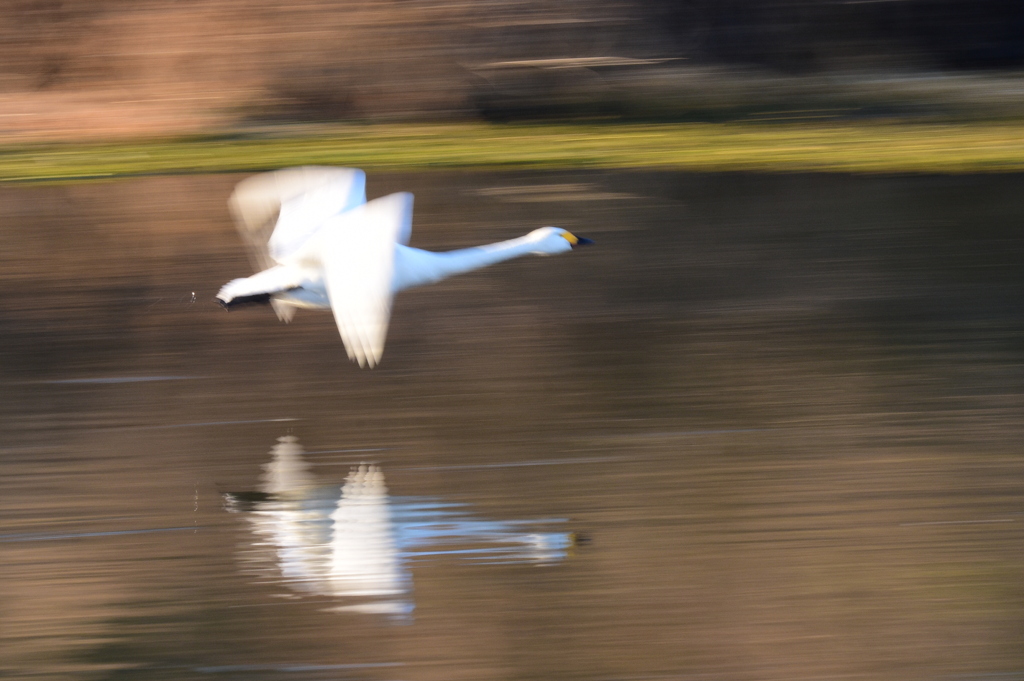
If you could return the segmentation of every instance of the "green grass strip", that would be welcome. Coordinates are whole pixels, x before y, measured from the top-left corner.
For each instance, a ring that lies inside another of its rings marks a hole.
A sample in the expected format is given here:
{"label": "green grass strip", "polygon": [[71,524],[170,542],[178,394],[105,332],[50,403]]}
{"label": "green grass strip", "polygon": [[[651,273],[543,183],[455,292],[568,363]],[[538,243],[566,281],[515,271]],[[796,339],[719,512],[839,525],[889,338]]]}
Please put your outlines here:
{"label": "green grass strip", "polygon": [[964,173],[1024,171],[1024,123],[995,122],[962,124],[865,123],[828,124],[824,123],[778,124],[751,123],[638,125],[634,124],[572,125],[400,124],[343,125],[270,134],[95,144],[42,144],[0,148],[0,181],[53,181],[152,174],[203,173],[260,170],[307,164],[341,165],[384,170],[443,168],[645,168],[699,171]]}

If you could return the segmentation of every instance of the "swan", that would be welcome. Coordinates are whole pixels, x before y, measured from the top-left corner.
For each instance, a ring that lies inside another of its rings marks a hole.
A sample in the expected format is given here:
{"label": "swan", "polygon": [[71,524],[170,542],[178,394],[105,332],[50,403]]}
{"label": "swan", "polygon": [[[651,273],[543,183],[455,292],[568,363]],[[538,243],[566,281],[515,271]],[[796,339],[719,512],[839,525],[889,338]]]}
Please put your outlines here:
{"label": "swan", "polygon": [[247,303],[270,303],[282,321],[290,321],[296,309],[331,309],[350,360],[371,369],[381,361],[393,297],[398,292],[528,254],[555,255],[592,242],[558,227],[543,227],[518,238],[482,246],[438,253],[409,247],[414,196],[404,191],[366,202],[364,171],[357,169],[312,166],[286,169],[258,175],[239,183],[228,202],[240,233],[249,248],[256,274],[227,282],[219,291],[215,299],[227,309]]}

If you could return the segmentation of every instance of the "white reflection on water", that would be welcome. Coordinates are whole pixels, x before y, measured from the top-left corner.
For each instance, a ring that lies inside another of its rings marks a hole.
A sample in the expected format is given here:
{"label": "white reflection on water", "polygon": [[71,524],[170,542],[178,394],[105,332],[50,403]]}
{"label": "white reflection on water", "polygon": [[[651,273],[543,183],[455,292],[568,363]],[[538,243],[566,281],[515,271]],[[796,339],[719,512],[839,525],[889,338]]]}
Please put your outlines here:
{"label": "white reflection on water", "polygon": [[473,562],[551,564],[565,559],[574,541],[573,533],[538,530],[546,524],[566,522],[562,519],[499,521],[474,517],[459,504],[429,498],[389,497],[382,468],[373,464],[354,465],[341,488],[320,485],[314,477],[296,437],[284,436],[272,450],[272,461],[265,465],[258,493],[225,494],[226,508],[233,512],[245,512],[256,538],[243,555],[248,568],[303,594],[336,597],[345,601],[330,610],[383,614],[399,619],[408,618],[414,609],[411,564],[443,554]]}

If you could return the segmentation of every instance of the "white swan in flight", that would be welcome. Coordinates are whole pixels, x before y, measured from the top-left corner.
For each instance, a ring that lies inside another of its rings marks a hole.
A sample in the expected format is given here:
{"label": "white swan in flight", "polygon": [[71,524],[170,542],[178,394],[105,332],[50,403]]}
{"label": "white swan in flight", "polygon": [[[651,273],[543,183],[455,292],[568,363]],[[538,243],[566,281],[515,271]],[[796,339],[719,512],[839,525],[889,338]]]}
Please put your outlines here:
{"label": "white swan in flight", "polygon": [[592,242],[557,227],[543,227],[519,238],[477,247],[438,253],[407,247],[411,232],[413,194],[399,192],[366,203],[364,171],[349,168],[299,167],[258,175],[239,183],[229,202],[241,235],[250,248],[257,274],[225,283],[216,298],[226,308],[250,302],[270,302],[281,319],[288,322],[297,308],[331,309],[349,357],[363,367],[374,367],[382,357],[393,296],[401,290],[432,283],[462,273],[528,254],[553,255]]}

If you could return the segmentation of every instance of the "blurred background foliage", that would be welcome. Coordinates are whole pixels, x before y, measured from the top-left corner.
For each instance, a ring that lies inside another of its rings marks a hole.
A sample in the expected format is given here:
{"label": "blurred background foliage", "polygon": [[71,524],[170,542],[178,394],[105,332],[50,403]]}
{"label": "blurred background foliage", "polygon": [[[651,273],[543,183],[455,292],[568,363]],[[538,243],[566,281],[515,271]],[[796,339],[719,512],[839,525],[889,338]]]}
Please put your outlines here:
{"label": "blurred background foliage", "polygon": [[300,121],[575,120],[710,120],[859,117],[1017,118],[1024,103],[1024,4],[1004,0],[566,0],[557,4],[535,0],[304,0],[300,2],[203,0],[0,0],[0,138],[194,132],[229,127]]}

